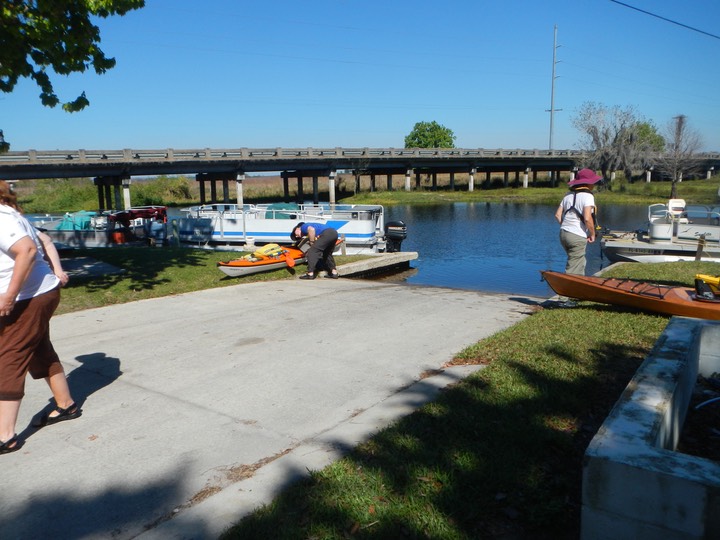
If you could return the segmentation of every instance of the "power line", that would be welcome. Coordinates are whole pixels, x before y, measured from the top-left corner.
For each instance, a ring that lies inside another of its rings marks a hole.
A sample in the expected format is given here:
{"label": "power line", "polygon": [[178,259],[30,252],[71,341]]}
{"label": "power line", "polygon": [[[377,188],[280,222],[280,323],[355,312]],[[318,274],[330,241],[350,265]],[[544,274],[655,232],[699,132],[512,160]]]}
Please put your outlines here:
{"label": "power line", "polygon": [[616,0],[610,0],[610,1],[637,11],[660,19],[685,28],[708,36],[716,39],[720,39],[720,36],[712,34],[696,28],[687,25],[671,19],[666,18],[662,16],[644,10]]}

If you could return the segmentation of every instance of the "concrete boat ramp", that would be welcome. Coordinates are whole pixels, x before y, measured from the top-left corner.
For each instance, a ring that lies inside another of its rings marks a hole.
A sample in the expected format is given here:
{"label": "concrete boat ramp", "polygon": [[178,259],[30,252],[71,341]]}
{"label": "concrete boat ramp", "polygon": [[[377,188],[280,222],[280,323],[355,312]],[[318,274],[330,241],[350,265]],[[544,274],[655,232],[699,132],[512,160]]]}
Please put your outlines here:
{"label": "concrete boat ramp", "polygon": [[52,319],[53,341],[65,365],[74,396],[84,409],[81,418],[36,430],[30,427],[31,418],[48,405],[49,392],[44,382],[28,380],[17,429],[25,445],[19,452],[0,456],[0,539],[213,539],[247,513],[269,501],[289,483],[332,462],[354,445],[436,396],[439,389],[466,376],[479,366],[441,368],[459,350],[526,317],[542,299],[347,279],[319,279],[312,281],[290,280],[246,284],[66,314]]}

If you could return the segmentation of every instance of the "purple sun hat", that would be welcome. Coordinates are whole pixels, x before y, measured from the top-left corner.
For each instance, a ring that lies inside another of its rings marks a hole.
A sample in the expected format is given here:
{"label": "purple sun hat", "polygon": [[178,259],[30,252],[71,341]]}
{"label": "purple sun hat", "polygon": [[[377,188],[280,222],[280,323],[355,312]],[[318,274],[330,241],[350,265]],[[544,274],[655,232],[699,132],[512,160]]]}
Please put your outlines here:
{"label": "purple sun hat", "polygon": [[591,185],[596,183],[600,181],[603,177],[596,174],[593,170],[585,168],[581,170],[576,174],[574,179],[569,182],[568,185],[570,187],[581,185]]}

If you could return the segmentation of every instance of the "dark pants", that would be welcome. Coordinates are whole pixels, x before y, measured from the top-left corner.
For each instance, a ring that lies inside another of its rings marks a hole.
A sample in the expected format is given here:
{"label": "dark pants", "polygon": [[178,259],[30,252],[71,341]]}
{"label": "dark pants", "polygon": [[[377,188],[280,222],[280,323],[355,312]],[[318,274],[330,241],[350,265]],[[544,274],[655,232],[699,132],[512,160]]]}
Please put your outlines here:
{"label": "dark pants", "polygon": [[314,273],[319,262],[322,262],[325,269],[329,272],[337,268],[332,254],[338,239],[338,232],[334,229],[330,228],[324,230],[316,239],[313,245],[309,249],[306,254],[308,269],[308,273]]}

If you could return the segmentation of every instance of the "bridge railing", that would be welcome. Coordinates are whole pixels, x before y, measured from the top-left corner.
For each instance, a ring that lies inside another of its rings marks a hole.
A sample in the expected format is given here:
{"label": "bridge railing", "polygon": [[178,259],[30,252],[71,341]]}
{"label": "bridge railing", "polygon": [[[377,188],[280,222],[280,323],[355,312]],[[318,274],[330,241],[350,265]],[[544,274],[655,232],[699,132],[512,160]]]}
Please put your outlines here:
{"label": "bridge railing", "polygon": [[587,153],[583,150],[500,149],[423,148],[338,148],[250,148],[228,149],[169,149],[147,150],[124,149],[120,150],[66,150],[44,151],[35,150],[21,151],[11,151],[0,155],[0,164],[39,163],[71,161],[84,163],[91,162],[123,161],[128,162],[137,160],[146,161],[222,160],[303,159],[325,158],[376,159],[404,157],[413,158],[455,158],[462,157],[477,158],[490,157],[497,158],[536,157],[583,157]]}
{"label": "bridge railing", "polygon": [[[13,151],[0,154],[0,167],[4,165],[12,166],[58,164],[127,163],[170,163],[198,161],[229,162],[275,160],[300,161],[317,159],[360,160],[425,159],[515,159],[519,158],[580,160],[589,156],[593,153],[585,150],[512,149],[416,148],[311,148],[243,148],[232,149],[162,149],[140,150],[131,149],[113,150],[66,150],[44,151],[39,150]],[[694,155],[699,160],[720,160],[720,152],[705,152]],[[653,158],[661,159],[664,154],[658,153]]]}

